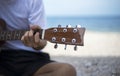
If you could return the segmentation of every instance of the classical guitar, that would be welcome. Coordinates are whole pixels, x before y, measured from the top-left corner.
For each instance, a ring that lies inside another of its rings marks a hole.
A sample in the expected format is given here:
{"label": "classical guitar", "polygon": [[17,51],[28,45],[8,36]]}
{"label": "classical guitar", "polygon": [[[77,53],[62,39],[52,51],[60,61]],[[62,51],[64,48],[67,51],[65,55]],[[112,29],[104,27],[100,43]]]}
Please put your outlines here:
{"label": "classical guitar", "polygon": [[[84,38],[85,28],[83,27],[77,27],[73,28],[68,26],[66,27],[62,27],[59,25],[58,27],[54,27],[46,29],[35,30],[37,31],[35,32],[40,32],[40,39],[44,39],[52,43],[55,43],[56,45],[53,47],[57,48],[57,44],[57,43],[61,44],[70,45],[75,45],[75,49],[74,47],[75,51],[77,48],[77,46],[83,46],[84,44]],[[5,41],[10,40],[20,40],[21,38],[27,30],[16,30],[12,31],[6,30],[6,24],[4,20],[0,19],[0,47]]]}

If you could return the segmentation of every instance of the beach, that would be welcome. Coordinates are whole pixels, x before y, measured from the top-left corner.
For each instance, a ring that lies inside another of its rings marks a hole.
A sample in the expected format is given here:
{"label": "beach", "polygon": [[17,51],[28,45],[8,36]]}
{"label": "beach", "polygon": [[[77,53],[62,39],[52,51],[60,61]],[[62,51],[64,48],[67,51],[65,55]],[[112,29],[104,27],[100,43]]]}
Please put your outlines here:
{"label": "beach", "polygon": [[100,57],[103,56],[101,57],[106,56],[104,57],[109,56],[120,56],[120,32],[102,32],[90,31],[86,31],[84,37],[84,46],[78,46],[78,47],[77,51],[74,51],[74,46],[72,45],[68,45],[66,50],[64,49],[65,45],[61,44],[58,44],[58,48],[56,49],[54,49],[54,46],[55,44],[48,42],[48,44],[44,49],[44,51],[49,53],[54,56],[62,56],[60,55],[67,56],[76,56],[74,57],[78,56],[76,57],[91,56],[93,57],[100,56]]}
{"label": "beach", "polygon": [[72,65],[76,68],[77,72],[77,76],[120,76],[120,44],[120,32],[104,32],[90,31],[86,31],[84,37],[84,46],[78,46],[78,47],[77,51],[74,51],[74,46],[70,45],[68,45],[66,50],[64,50],[64,46],[66,46],[62,44],[58,44],[58,48],[56,49],[54,49],[54,46],[55,44],[48,42],[47,46],[43,49],[43,51],[49,53],[51,55],[51,59],[56,61],[61,62],[68,63]]}

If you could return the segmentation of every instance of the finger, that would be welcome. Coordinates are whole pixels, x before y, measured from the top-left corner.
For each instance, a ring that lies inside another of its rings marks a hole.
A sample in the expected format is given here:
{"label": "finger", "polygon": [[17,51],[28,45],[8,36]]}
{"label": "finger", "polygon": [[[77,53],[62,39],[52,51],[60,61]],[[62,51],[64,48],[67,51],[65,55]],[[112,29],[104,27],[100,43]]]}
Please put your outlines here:
{"label": "finger", "polygon": [[35,35],[35,42],[37,45],[40,41],[39,33],[38,31]]}
{"label": "finger", "polygon": [[25,36],[27,35],[28,31],[26,32],[25,33],[21,38],[22,41],[25,41]]}
{"label": "finger", "polygon": [[29,42],[29,36],[28,38],[29,34],[29,31],[27,31],[24,35],[24,40],[25,42]]}
{"label": "finger", "polygon": [[22,38],[24,45],[29,46],[31,46],[29,39],[29,31],[27,31]]}
{"label": "finger", "polygon": [[40,45],[39,46],[40,42],[39,33],[37,32],[34,37],[35,39],[34,47],[39,47]]}
{"label": "finger", "polygon": [[36,25],[32,26],[29,28],[33,30],[40,29],[41,29],[40,26]]}
{"label": "finger", "polygon": [[30,29],[28,36],[29,34],[29,41],[31,41],[31,43],[34,43],[34,39],[33,32],[35,31],[31,30]]}
{"label": "finger", "polygon": [[21,41],[24,42],[24,36],[22,36]]}

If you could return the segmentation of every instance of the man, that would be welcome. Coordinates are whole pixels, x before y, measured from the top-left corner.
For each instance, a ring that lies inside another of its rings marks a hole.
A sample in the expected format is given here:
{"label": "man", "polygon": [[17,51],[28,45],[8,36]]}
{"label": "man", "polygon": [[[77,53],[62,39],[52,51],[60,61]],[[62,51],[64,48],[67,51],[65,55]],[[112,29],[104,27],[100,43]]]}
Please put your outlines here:
{"label": "man", "polygon": [[36,32],[35,35],[33,35],[34,31],[45,27],[45,21],[44,8],[42,0],[0,0],[0,18],[4,19],[6,22],[6,28],[9,30],[26,30],[30,29],[22,36],[21,40],[8,41],[4,44],[0,47],[5,49],[1,49],[0,58],[0,76],[76,76],[76,72],[74,68],[70,65],[65,63],[60,63],[50,60],[49,56],[47,53],[43,53],[42,50],[46,45],[48,43],[44,40],[40,40],[39,36],[39,32]]}

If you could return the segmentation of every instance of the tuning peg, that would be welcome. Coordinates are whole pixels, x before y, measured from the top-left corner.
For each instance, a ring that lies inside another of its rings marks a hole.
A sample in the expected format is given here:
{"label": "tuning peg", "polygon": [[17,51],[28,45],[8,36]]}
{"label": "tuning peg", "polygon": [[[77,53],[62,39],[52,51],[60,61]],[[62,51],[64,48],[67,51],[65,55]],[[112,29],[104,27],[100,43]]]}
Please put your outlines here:
{"label": "tuning peg", "polygon": [[55,49],[57,49],[58,45],[57,46],[57,42],[54,46]]}
{"label": "tuning peg", "polygon": [[67,47],[67,44],[65,44],[65,49],[64,47],[65,51]]}
{"label": "tuning peg", "polygon": [[77,24],[79,25],[76,25],[76,28],[81,28],[81,25]]}
{"label": "tuning peg", "polygon": [[61,28],[61,25],[59,23],[58,28]]}
{"label": "tuning peg", "polygon": [[76,52],[77,49],[77,45],[75,45],[74,49]]}
{"label": "tuning peg", "polygon": [[70,28],[71,28],[71,25],[70,24],[65,27]]}

